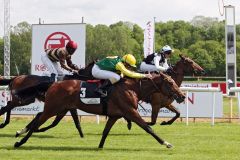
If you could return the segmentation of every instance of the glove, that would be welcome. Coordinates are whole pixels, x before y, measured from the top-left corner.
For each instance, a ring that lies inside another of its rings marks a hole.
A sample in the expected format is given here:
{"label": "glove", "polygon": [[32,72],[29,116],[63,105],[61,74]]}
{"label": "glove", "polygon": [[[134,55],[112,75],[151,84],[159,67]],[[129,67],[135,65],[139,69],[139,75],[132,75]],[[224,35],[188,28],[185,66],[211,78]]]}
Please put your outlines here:
{"label": "glove", "polygon": [[79,75],[78,70],[72,70],[72,71],[73,74],[77,74],[78,76],[78,73]]}
{"label": "glove", "polygon": [[171,66],[164,72],[167,73],[168,75],[172,75],[174,72],[173,68]]}

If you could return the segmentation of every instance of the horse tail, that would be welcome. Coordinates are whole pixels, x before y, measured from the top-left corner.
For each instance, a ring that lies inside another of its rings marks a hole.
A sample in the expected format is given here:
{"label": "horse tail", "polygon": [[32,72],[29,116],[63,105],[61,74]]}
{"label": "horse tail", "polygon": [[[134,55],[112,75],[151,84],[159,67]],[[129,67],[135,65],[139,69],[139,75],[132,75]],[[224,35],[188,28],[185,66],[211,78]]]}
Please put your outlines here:
{"label": "horse tail", "polygon": [[10,83],[15,79],[13,78],[9,79],[0,79],[0,86],[3,86],[10,85]]}

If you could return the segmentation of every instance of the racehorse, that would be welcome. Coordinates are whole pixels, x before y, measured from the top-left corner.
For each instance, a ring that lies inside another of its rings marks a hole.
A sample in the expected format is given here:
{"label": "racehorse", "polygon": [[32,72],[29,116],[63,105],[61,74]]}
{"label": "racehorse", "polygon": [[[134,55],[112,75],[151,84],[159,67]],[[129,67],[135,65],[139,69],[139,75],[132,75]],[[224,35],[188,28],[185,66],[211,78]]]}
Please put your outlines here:
{"label": "racehorse", "polygon": [[122,81],[114,85],[112,91],[108,97],[107,106],[107,110],[102,104],[94,104],[88,105],[83,103],[80,99],[81,95],[85,95],[86,88],[82,88],[83,82],[79,80],[70,80],[52,84],[46,93],[45,100],[44,110],[35,117],[26,136],[19,141],[15,143],[14,147],[18,147],[25,143],[29,138],[32,134],[36,130],[51,117],[61,113],[63,113],[70,109],[79,109],[89,113],[101,115],[106,115],[109,117],[103,132],[102,138],[99,145],[99,148],[103,148],[104,143],[107,136],[110,130],[114,124],[119,118],[123,117],[134,122],[148,133],[154,137],[160,144],[164,145],[168,148],[172,148],[172,145],[155,134],[153,131],[141,117],[137,110],[139,100],[144,100],[150,95],[156,92],[161,92],[165,95],[172,101],[174,97],[179,104],[186,98],[174,81],[168,76],[162,73],[159,74],[154,76],[150,79],[131,79],[127,78],[123,83]]}
{"label": "racehorse", "polygon": [[[10,120],[11,110],[16,107],[28,105],[34,102],[35,102],[35,98],[39,100],[44,102],[45,100],[45,96],[44,91],[53,83],[48,76],[26,75],[22,75],[9,79],[5,79],[2,77],[0,77],[0,86],[7,85],[9,86],[9,88],[11,96],[11,100],[7,102],[7,105],[1,108],[0,111],[0,115],[7,113],[5,120],[1,125],[0,123],[0,128],[4,128],[6,125],[10,123]],[[72,79],[78,79],[82,80],[93,79],[92,75],[88,74],[95,62],[94,61],[90,63],[86,66],[86,67],[79,70],[79,74],[80,73],[84,75],[65,75],[63,79],[65,80]],[[45,87],[40,89],[42,90],[36,90],[30,94],[20,97],[14,93],[18,90],[23,90],[32,86],[34,86],[37,84],[43,84],[44,82]],[[81,137],[83,137],[83,133],[82,133],[77,113],[77,110],[73,109],[74,110],[69,110],[71,114],[74,121],[76,127]],[[46,128],[51,128],[58,124],[59,121],[63,118],[65,114],[60,114],[62,115],[57,115],[57,116],[51,125]]]}
{"label": "racehorse", "polygon": [[[188,57],[184,56],[181,54],[179,55],[180,59],[173,67],[173,71],[169,74],[179,87],[180,87],[184,78],[184,75],[187,74],[191,73],[192,74],[196,73],[200,73],[204,76],[205,72],[203,68],[191,59]],[[173,118],[166,122],[167,121],[164,121],[160,124],[163,125],[171,125],[179,116],[180,118],[180,113],[172,104],[173,100],[169,100],[164,94],[160,93],[154,93],[150,99],[150,103],[152,107],[152,109],[151,122],[148,122],[149,125],[153,125],[156,124],[157,117],[160,109],[164,107],[177,114],[173,117]]]}
{"label": "racehorse", "polygon": [[[162,122],[161,125],[171,125],[176,119],[180,117],[180,113],[171,103],[174,101],[167,98],[164,94],[158,93],[154,93],[147,101],[151,104],[152,108],[151,122],[147,122],[148,125],[152,125],[156,124],[158,114],[160,109],[165,107],[166,108],[175,113],[175,116],[167,122],[165,121]],[[171,76],[178,86],[180,87],[183,80],[185,74],[192,74],[200,72],[200,73],[205,74],[205,71],[195,62],[188,57],[186,57],[180,54],[180,56],[179,54],[180,59],[173,68],[173,73],[172,71],[170,76]],[[53,124],[55,124],[48,127],[42,128],[37,132],[43,132],[50,128],[51,128],[57,125],[57,124],[61,119],[56,118],[56,119]],[[88,77],[91,77],[91,68],[85,68],[87,69],[81,71],[81,75],[84,75]],[[28,131],[31,124],[30,122],[27,126],[20,131],[17,131],[16,137]],[[130,121],[126,119],[128,123],[128,129],[131,129],[131,121]],[[75,113],[77,113],[76,110]]]}

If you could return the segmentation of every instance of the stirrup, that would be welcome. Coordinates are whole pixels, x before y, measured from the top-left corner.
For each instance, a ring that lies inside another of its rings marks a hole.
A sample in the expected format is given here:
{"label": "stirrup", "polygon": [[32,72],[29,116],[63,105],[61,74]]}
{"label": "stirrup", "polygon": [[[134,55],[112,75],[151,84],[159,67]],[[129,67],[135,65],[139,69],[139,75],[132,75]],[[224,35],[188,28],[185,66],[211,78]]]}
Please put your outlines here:
{"label": "stirrup", "polygon": [[107,91],[106,91],[100,89],[96,91],[96,92],[100,94],[101,97],[106,97],[107,95]]}

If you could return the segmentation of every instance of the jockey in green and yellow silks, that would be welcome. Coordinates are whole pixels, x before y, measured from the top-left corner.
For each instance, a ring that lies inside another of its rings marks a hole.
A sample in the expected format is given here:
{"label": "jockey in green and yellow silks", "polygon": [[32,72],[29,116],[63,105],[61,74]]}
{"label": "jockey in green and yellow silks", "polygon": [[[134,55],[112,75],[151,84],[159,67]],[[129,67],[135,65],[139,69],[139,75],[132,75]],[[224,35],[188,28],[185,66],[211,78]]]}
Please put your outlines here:
{"label": "jockey in green and yellow silks", "polygon": [[92,76],[98,79],[105,79],[110,81],[106,81],[103,85],[98,88],[98,92],[102,94],[103,94],[103,89],[119,81],[121,77],[115,72],[121,72],[121,76],[122,75],[132,78],[138,78],[136,79],[143,78],[150,78],[151,76],[152,75],[138,73],[131,71],[125,67],[128,65],[132,67],[136,67],[136,60],[134,56],[130,54],[127,54],[122,57],[122,58],[118,56],[110,56],[103,59],[99,61],[94,65],[92,69]]}

